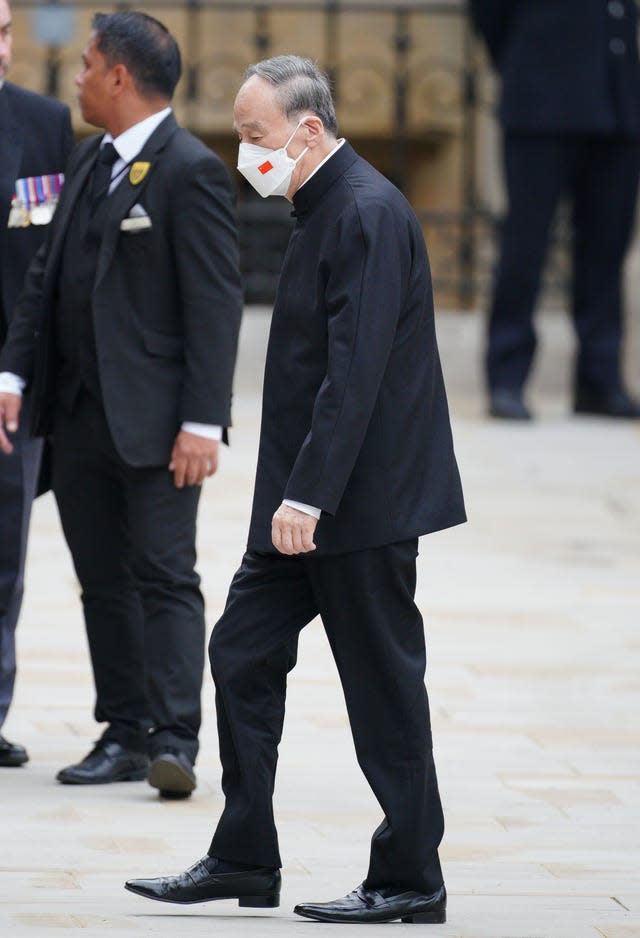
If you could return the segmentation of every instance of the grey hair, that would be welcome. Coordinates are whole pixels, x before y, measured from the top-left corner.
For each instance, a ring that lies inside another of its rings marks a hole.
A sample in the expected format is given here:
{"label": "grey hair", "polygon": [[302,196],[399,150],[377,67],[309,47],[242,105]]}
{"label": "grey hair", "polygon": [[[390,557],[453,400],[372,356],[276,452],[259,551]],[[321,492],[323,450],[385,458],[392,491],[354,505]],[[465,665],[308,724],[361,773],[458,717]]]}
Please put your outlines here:
{"label": "grey hair", "polygon": [[293,120],[305,111],[310,111],[321,120],[326,131],[333,136],[337,136],[337,120],[329,80],[313,60],[292,54],[273,57],[250,65],[245,72],[244,81],[255,75],[267,81],[276,88],[276,98],[283,113],[289,120]]}

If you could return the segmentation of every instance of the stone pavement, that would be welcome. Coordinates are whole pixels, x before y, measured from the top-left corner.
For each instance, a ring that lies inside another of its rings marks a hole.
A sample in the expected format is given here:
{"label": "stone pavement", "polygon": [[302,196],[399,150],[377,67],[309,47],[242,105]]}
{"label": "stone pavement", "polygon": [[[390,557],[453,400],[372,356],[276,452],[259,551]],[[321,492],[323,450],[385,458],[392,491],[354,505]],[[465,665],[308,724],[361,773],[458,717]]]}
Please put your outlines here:
{"label": "stone pavement", "polygon": [[[544,358],[531,395],[540,419],[531,426],[505,426],[483,419],[478,372],[479,318],[447,314],[438,323],[470,520],[465,526],[422,540],[418,600],[425,618],[429,655],[428,676],[439,774],[448,824],[442,855],[450,899],[447,926],[421,926],[433,938],[629,938],[640,935],[640,676],[640,427],[568,416],[567,382],[570,341],[565,321],[551,316],[543,322]],[[296,901],[333,898],[355,887],[366,871],[368,839],[381,815],[355,763],[341,694],[325,638],[317,621],[303,632],[298,667],[292,676],[275,803],[285,866],[282,907],[272,912],[240,910],[231,902],[181,908],[147,902],[122,891],[124,878],[180,871],[205,852],[221,803],[211,682],[204,680],[205,716],[197,791],[189,803],[161,802],[144,782],[80,789],[55,784],[55,771],[84,754],[98,731],[91,718],[92,687],[75,581],[52,501],[46,496],[35,509],[24,612],[19,635],[20,676],[6,735],[29,746],[32,762],[21,770],[0,769],[0,935],[4,938],[86,935],[239,936],[336,935],[336,927],[306,923],[291,914]],[[231,450],[224,452],[219,476],[205,485],[199,533],[200,563],[211,625],[222,608],[230,578],[242,554],[249,510],[259,417],[259,385],[268,317],[256,311],[245,317]],[[362,927],[342,926],[340,934],[362,934]]]}

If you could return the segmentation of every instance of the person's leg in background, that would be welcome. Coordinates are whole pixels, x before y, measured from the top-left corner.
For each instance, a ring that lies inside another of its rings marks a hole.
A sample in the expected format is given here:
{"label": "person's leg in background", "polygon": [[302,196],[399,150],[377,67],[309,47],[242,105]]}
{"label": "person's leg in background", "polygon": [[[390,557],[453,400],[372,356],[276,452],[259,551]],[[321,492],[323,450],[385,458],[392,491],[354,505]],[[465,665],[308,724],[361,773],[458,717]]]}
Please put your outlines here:
{"label": "person's leg in background", "polygon": [[113,447],[102,407],[86,394],[82,394],[73,414],[60,410],[56,419],[53,454],[53,487],[65,535],[81,587],[85,620],[96,689],[95,719],[108,724],[95,750],[82,762],[62,770],[57,779],[68,784],[94,784],[128,779],[137,780],[147,777],[149,716],[145,682],[142,608],[131,570],[131,553],[126,502],[120,461]]}
{"label": "person's leg in background", "polygon": [[573,184],[574,228],[574,250],[572,311],[578,339],[578,352],[574,378],[574,407],[579,412],[624,417],[640,417],[640,407],[629,396],[624,387],[621,357],[623,334],[623,268],[634,225],[640,169],[640,140],[625,137],[603,136],[589,138],[585,141]]}
{"label": "person's leg in background", "polygon": [[201,695],[205,649],[204,601],[199,587],[200,579],[196,571],[196,522],[201,486],[175,488],[173,474],[165,467],[141,468],[123,467],[126,484],[127,517],[131,543],[131,568],[142,605],[144,621],[144,668],[150,719],[152,727],[149,743],[150,758],[149,783],[167,797],[188,797],[197,784],[193,766],[199,749],[198,736],[201,720]]}
{"label": "person's leg in background", "polygon": [[42,450],[42,440],[28,438],[28,417],[23,416],[19,432],[13,436],[14,452],[0,457],[0,767],[21,765],[29,760],[25,747],[6,740],[1,733],[13,696],[16,672],[15,632],[21,608],[24,588],[24,571],[31,509],[36,490]]}
{"label": "person's leg in background", "polygon": [[504,172],[508,204],[500,235],[499,254],[489,315],[486,356],[486,371],[492,416],[508,419],[527,419],[530,415],[522,400],[523,389],[531,368],[536,346],[533,314],[548,246],[550,228],[561,196],[568,188],[575,148],[570,137],[553,135],[506,132],[504,140]]}

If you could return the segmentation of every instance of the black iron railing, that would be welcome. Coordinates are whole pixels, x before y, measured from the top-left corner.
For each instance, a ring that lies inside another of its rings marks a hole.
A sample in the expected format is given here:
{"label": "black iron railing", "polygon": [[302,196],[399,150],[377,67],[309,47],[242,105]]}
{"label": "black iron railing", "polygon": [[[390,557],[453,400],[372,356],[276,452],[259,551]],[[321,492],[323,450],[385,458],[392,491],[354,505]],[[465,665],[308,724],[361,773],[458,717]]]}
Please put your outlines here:
{"label": "black iron railing", "polygon": [[[165,20],[180,41],[185,71],[174,103],[181,122],[216,148],[234,170],[235,143],[230,132],[233,99],[248,63],[281,52],[301,52],[317,59],[332,79],[341,129],[361,153],[388,175],[413,203],[423,225],[432,260],[436,294],[440,305],[470,308],[481,303],[490,279],[495,219],[479,195],[483,188],[478,176],[478,117],[491,112],[493,104],[483,92],[482,72],[464,3],[457,0],[406,0],[399,2],[368,0],[281,0],[272,3],[259,0],[144,0],[132,3],[100,3],[96,0],[43,4],[33,0],[13,0],[12,9],[40,17],[45,12],[75,16],[77,29],[70,41],[50,43],[37,59],[38,76],[30,75],[31,84],[74,105],[73,78],[94,10],[142,8]],[[281,200],[260,201],[238,179],[238,197],[247,299],[270,302],[290,227],[289,213]]]}

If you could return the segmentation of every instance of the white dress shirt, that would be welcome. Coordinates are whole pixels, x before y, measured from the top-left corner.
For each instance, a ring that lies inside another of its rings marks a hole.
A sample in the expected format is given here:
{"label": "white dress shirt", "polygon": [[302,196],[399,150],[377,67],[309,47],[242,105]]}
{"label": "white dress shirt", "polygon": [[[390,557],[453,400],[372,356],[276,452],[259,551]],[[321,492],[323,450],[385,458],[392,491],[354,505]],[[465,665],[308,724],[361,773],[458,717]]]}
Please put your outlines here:
{"label": "white dress shirt", "polygon": [[100,144],[100,148],[111,142],[117,152],[119,157],[112,166],[111,181],[108,192],[111,194],[125,175],[125,171],[141,151],[151,135],[168,115],[173,111],[170,106],[153,114],[134,125],[115,138],[109,133],[105,133]]}
{"label": "white dress shirt", "polygon": [[[167,116],[173,111],[168,107],[153,114],[134,125],[115,138],[109,133],[105,133],[99,147],[112,142],[120,158],[112,165],[111,182],[108,191],[110,195],[125,176],[127,168],[144,147],[151,135]],[[194,434],[218,441],[222,439],[222,426],[183,422],[180,429]],[[2,372],[0,376],[0,392],[12,393],[21,396],[27,382],[22,377],[9,372]]]}

